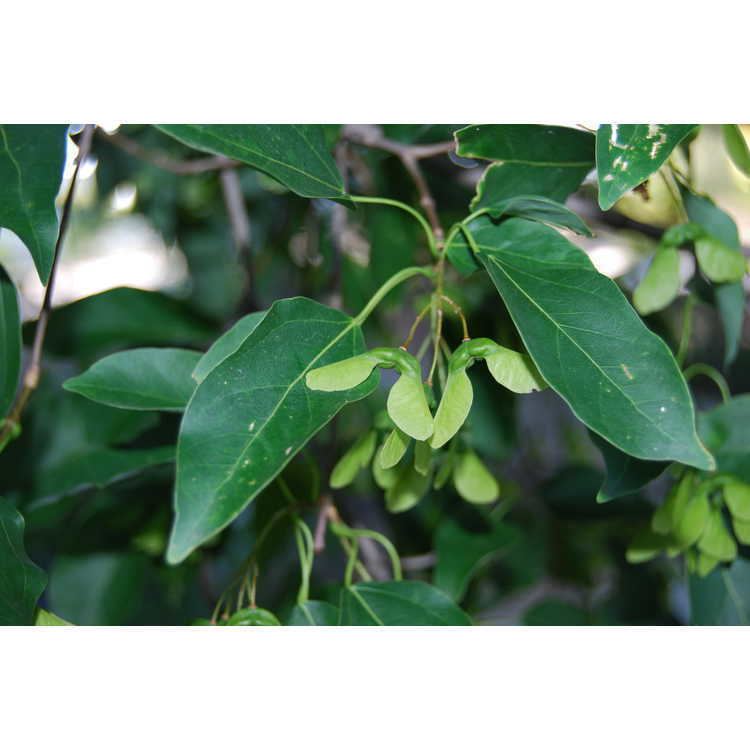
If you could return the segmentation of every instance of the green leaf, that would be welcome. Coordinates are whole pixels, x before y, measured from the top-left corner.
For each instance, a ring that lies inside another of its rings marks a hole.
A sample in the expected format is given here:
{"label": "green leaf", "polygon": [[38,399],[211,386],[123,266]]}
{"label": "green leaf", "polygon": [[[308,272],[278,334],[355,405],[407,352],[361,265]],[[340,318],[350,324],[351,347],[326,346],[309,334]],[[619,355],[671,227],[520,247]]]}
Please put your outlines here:
{"label": "green leaf", "polygon": [[47,575],[29,559],[23,544],[24,528],[24,518],[8,500],[0,498],[0,625],[31,625],[34,621],[34,615],[38,599],[44,590],[47,582]]}
{"label": "green leaf", "polygon": [[376,447],[377,435],[376,431],[371,430],[359,438],[339,460],[333,468],[329,481],[330,486],[335,489],[339,489],[351,484],[360,470],[368,465],[371,460]]}
{"label": "green leaf", "polygon": [[433,449],[439,448],[451,440],[460,429],[468,417],[473,400],[473,391],[471,382],[464,368],[449,372],[445,387],[434,421],[434,431],[430,443]]}
{"label": "green leaf", "polygon": [[309,600],[301,604],[299,604],[294,607],[286,623],[289,626],[337,626],[339,618],[339,612],[338,608],[326,602],[320,601]]}
{"label": "green leaf", "polygon": [[61,183],[65,161],[67,138],[67,125],[0,125],[0,226],[10,229],[18,236],[30,251],[42,284],[46,284],[50,274],[59,227],[55,201]]}
{"label": "green leaf", "polygon": [[708,279],[716,283],[731,282],[739,282],[747,271],[745,256],[712,237],[705,237],[695,241],[695,251],[699,266]]}
{"label": "green leaf", "polygon": [[364,352],[364,344],[360,328],[347,315],[302,297],[277,301],[251,335],[198,385],[184,413],[178,440],[175,497],[175,518],[167,554],[168,563],[178,563],[205,541],[229,524],[278,474],[292,458],[344,405],[369,395],[376,387],[378,375],[371,375],[364,383],[350,390],[331,393],[312,391],[305,384],[305,376],[311,369]]}
{"label": "green leaf", "polygon": [[722,125],[722,130],[727,151],[733,163],[746,177],[750,177],[750,151],[746,140],[739,126],[734,124]]}
{"label": "green leaf", "polygon": [[470,205],[471,211],[496,206],[502,202],[520,196],[542,196],[562,204],[577,189],[593,165],[593,160],[581,166],[540,166],[507,162],[489,165],[477,185],[476,194]]}
{"label": "green leaf", "polygon": [[670,463],[664,462],[639,460],[621,451],[613,446],[594,432],[589,431],[589,436],[601,453],[605,463],[606,473],[605,479],[597,494],[597,502],[604,503],[614,499],[634,493],[651,482],[663,473]]}
{"label": "green leaf", "polygon": [[102,488],[138,474],[151,467],[174,461],[175,451],[174,445],[168,445],[140,450],[116,450],[101,448],[88,449],[72,455],[68,455],[58,463],[46,469],[36,480],[28,498],[29,502],[28,508],[35,510],[48,505],[66,496],[82,492],[94,488]]}
{"label": "green leaf", "polygon": [[505,553],[520,541],[520,536],[514,527],[501,523],[494,526],[490,532],[479,534],[467,532],[450,519],[441,523],[436,532],[435,543],[437,561],[434,573],[433,583],[448,594],[456,603],[462,599],[471,580],[483,566],[493,559]]}
{"label": "green leaf", "polygon": [[214,342],[208,350],[201,358],[195,367],[192,374],[193,379],[199,383],[203,381],[210,371],[234,353],[248,336],[252,333],[265,316],[266,311],[261,311],[248,314],[239,320],[228,330]]}
{"label": "green leaf", "polygon": [[118,350],[140,346],[188,345],[202,344],[214,334],[214,328],[192,313],[187,305],[160,293],[122,287],[88,297],[57,309],[50,321],[44,349],[56,355],[87,359]]}
{"label": "green leaf", "polygon": [[593,235],[590,229],[578,215],[560,203],[545,197],[533,195],[522,195],[502,200],[487,206],[487,212],[495,221],[507,216],[515,216],[531,219],[562,228],[569,229],[578,234],[590,237]]}
{"label": "green leaf", "polygon": [[515,393],[524,394],[544,390],[547,386],[530,357],[526,355],[498,345],[491,355],[485,359],[489,371],[497,382]]}
{"label": "green leaf", "polygon": [[21,333],[18,297],[15,286],[0,265],[0,421],[6,415],[13,402],[18,385],[21,361]]}
{"label": "green leaf", "polygon": [[498,225],[480,217],[471,227],[479,249],[479,258],[499,291],[531,357],[547,383],[559,393],[582,422],[626,453],[649,460],[675,460],[704,469],[713,469],[713,460],[696,435],[692,401],[682,374],[665,342],[649,330],[630,306],[615,283],[597,272],[587,255],[551,228],[522,219],[511,219]]}
{"label": "green leaf", "polygon": [[191,375],[201,357],[201,353],[182,349],[156,348],[143,348],[119,352],[101,359],[80,375],[67,380],[63,385],[65,389],[81,395],[91,400],[117,408],[139,410],[183,411],[196,385]]}
{"label": "green leaf", "polygon": [[731,399],[726,403],[704,412],[699,412],[698,417],[699,432],[707,447],[714,454],[717,472],[732,474],[750,484],[750,394],[745,394]]}
{"label": "green leaf", "polygon": [[664,164],[676,147],[697,125],[614,125],[604,124],[599,126],[596,137],[596,160],[599,189],[599,206],[605,210],[611,208],[617,200],[627,192],[643,182]]}
{"label": "green leaf", "polygon": [[401,461],[409,446],[410,438],[397,427],[389,433],[381,447],[376,458],[377,465],[382,469],[387,470],[393,468]]}
{"label": "green leaf", "polygon": [[[741,282],[713,286],[714,302],[721,318],[725,342],[724,366],[728,367],[736,358],[741,338],[745,304],[745,293]],[[741,246],[737,227],[731,216],[719,208],[707,197],[695,194],[681,187],[682,198],[688,216],[691,221],[700,224],[706,231],[729,247],[741,254]]]}
{"label": "green leaf", "polygon": [[36,626],[69,626],[73,624],[46,610],[39,608],[37,612],[34,624]]}
{"label": "green leaf", "polygon": [[361,582],[344,589],[341,595],[339,624],[346,626],[425,626],[472,625],[471,620],[448,596],[438,589],[419,581]]}
{"label": "green leaf", "polygon": [[559,126],[539,125],[471,125],[456,132],[457,149],[456,153],[460,156],[531,165],[591,168],[594,163],[594,136],[586,131]]}
{"label": "green leaf", "polygon": [[728,568],[719,568],[706,577],[690,576],[689,585],[691,612],[691,625],[750,625],[750,561],[739,558]]}
{"label": "green leaf", "polygon": [[429,476],[424,475],[416,470],[412,464],[406,464],[400,471],[395,483],[386,492],[385,497],[387,510],[392,513],[400,513],[409,510],[415,506],[429,490],[430,482]]}
{"label": "green leaf", "polygon": [[279,626],[281,624],[277,617],[270,611],[262,608],[253,607],[239,610],[231,616],[225,624],[228,626]]}
{"label": "green leaf", "polygon": [[299,195],[314,198],[345,198],[343,181],[326,143],[324,129],[319,125],[159,125],[159,129],[186,144],[200,150],[236,159],[266,173]]}
{"label": "green leaf", "polygon": [[635,290],[633,296],[633,305],[641,315],[647,315],[665,308],[676,298],[680,288],[679,253],[675,247],[666,247],[658,250],[655,254],[647,272]]}
{"label": "green leaf", "polygon": [[59,556],[54,562],[50,573],[49,596],[52,609],[61,617],[78,625],[129,625],[141,604],[144,588],[146,571],[144,558],[130,554],[102,553],[80,557]]}
{"label": "green leaf", "polygon": [[500,495],[500,487],[496,480],[475,452],[468,450],[458,456],[453,471],[453,480],[456,490],[461,497],[468,502],[476,504],[484,504],[494,502]]}

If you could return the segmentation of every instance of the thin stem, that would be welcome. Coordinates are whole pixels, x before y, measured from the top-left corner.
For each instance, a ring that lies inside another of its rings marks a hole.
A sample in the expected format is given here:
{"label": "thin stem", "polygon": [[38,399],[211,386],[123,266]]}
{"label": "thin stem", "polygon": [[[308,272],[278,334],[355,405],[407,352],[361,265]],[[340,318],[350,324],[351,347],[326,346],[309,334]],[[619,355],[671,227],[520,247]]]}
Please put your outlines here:
{"label": "thin stem", "polygon": [[344,583],[346,587],[351,586],[353,576],[354,568],[358,558],[358,550],[359,544],[358,539],[354,538],[350,546],[349,554],[346,568],[345,570]]}
{"label": "thin stem", "polygon": [[344,536],[356,541],[360,538],[368,538],[378,542],[383,546],[390,559],[395,580],[402,580],[402,571],[400,562],[397,551],[389,539],[382,534],[374,530],[366,529],[352,528],[340,521],[331,522],[331,530],[338,535]]}
{"label": "thin stem", "polygon": [[426,219],[417,211],[409,205],[396,200],[386,198],[351,195],[349,197],[354,203],[384,205],[399,208],[412,216],[419,222],[423,229],[427,238],[431,254],[437,259],[438,253],[435,234]]}
{"label": "thin stem", "polygon": [[309,597],[309,588],[314,556],[314,544],[312,535],[307,525],[301,518],[297,517],[295,520],[295,539],[297,546],[300,563],[301,573],[301,581],[297,599],[297,604],[304,604]]}
{"label": "thin stem", "polygon": [[434,373],[437,365],[440,350],[439,345],[442,335],[443,313],[442,306],[439,306],[436,312],[436,322],[433,334],[433,356],[427,380],[427,384],[432,386]]}
{"label": "thin stem", "polygon": [[731,399],[731,394],[726,380],[720,372],[715,368],[707,364],[701,363],[695,363],[684,370],[683,374],[687,382],[698,375],[703,375],[713,380],[720,392],[723,402],[726,403]]}
{"label": "thin stem", "polygon": [[678,365],[682,367],[688,352],[692,331],[693,314],[696,303],[696,299],[693,294],[689,294],[686,299],[683,309],[682,329],[676,358]]}
{"label": "thin stem", "polygon": [[441,299],[447,302],[453,311],[460,319],[463,331],[463,340],[466,341],[470,340],[467,322],[461,307],[456,302],[446,295],[442,293]]}
{"label": "thin stem", "polygon": [[79,174],[80,168],[90,152],[95,126],[86,124],[81,135],[76,164],[69,190],[64,203],[51,269],[42,305],[36,325],[29,364],[24,374],[22,388],[0,431],[0,451],[8,441],[19,434],[20,422],[23,411],[31,395],[38,385],[41,374],[41,365],[44,341],[51,312],[55,284],[62,246],[66,236]]}
{"label": "thin stem", "polygon": [[118,148],[134,157],[177,175],[191,175],[241,166],[241,162],[221,156],[208,157],[184,161],[175,159],[160,151],[144,147],[138,142],[118,132],[110,134],[100,130],[99,134]]}
{"label": "thin stem", "polygon": [[430,302],[422,309],[416,317],[405,340],[400,347],[407,350],[412,341],[419,325],[426,315],[432,308],[432,302]]}
{"label": "thin stem", "polygon": [[418,275],[422,275],[428,278],[433,278],[435,272],[433,268],[425,266],[414,266],[403,269],[392,276],[379,288],[361,311],[354,319],[354,325],[361,325],[369,316],[386,295],[394,288],[408,279]]}

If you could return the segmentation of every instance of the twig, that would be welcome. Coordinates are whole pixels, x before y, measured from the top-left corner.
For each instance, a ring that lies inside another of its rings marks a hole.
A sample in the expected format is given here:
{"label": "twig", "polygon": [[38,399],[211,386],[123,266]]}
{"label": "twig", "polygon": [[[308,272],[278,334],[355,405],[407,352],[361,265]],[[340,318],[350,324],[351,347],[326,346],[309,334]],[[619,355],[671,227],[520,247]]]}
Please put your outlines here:
{"label": "twig", "polygon": [[50,314],[58,265],[71,211],[80,168],[90,151],[95,126],[86,124],[80,137],[77,161],[68,193],[65,200],[61,217],[58,236],[55,246],[51,270],[42,305],[36,325],[29,364],[24,374],[22,388],[0,431],[0,446],[4,446],[10,437],[17,433],[23,411],[31,395],[38,385],[40,378],[43,346]]}
{"label": "twig", "polygon": [[386,138],[377,126],[364,126],[348,125],[343,128],[342,137],[350,142],[385,151],[398,157],[416,185],[419,196],[419,204],[424,210],[439,246],[443,241],[445,236],[436,209],[436,204],[419,165],[420,160],[449,153],[455,150],[455,141],[448,141],[431,144],[405,144]]}
{"label": "twig", "polygon": [[160,151],[144,147],[140,143],[118,132],[110,134],[99,130],[101,136],[122,150],[134,157],[177,175],[188,175],[220,170],[236,167],[242,165],[238,161],[222,156],[215,156],[183,161],[171,157]]}
{"label": "twig", "polygon": [[250,242],[251,236],[251,227],[242,192],[242,188],[236,169],[232,168],[225,168],[220,171],[220,180],[223,197],[229,221],[233,241],[238,257],[244,264],[247,274],[246,290],[247,306],[254,310],[256,309],[254,289],[255,283],[255,276]]}
{"label": "twig", "polygon": [[325,541],[327,524],[329,517],[329,510],[332,506],[332,499],[329,494],[325,494],[321,498],[320,506],[314,534],[314,550],[315,554],[320,554],[325,548]]}
{"label": "twig", "polygon": [[433,551],[425,554],[402,557],[401,562],[404,571],[409,571],[409,572],[425,570],[432,568],[437,564],[437,556]]}

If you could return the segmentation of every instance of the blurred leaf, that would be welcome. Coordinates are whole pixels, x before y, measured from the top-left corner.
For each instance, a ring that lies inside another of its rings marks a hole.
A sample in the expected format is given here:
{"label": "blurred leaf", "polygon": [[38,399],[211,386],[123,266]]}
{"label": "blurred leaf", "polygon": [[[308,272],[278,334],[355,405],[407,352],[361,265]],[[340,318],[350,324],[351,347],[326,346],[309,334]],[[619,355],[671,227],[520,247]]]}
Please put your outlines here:
{"label": "blurred leaf", "polygon": [[385,582],[362,582],[346,588],[341,592],[340,615],[339,624],[344,626],[455,625],[472,625],[470,618],[443,592],[421,581],[389,581]]}
{"label": "blurred leaf", "polygon": [[46,284],[50,275],[58,233],[58,220],[55,201],[61,183],[65,161],[68,125],[0,125],[0,225],[14,231],[29,250],[42,283]]}
{"label": "blurred leaf", "polygon": [[676,146],[698,126],[694,125],[617,125],[601,124],[598,129],[596,137],[596,159],[599,188],[599,206],[605,210],[611,208],[617,200],[630,190],[642,183],[665,163]]}
{"label": "blurred leaf", "polygon": [[7,413],[13,402],[19,380],[21,360],[21,334],[18,296],[14,285],[0,265],[0,422]]}
{"label": "blurred leaf", "polygon": [[139,608],[145,580],[146,561],[139,556],[114,553],[104,553],[81,557],[57,557],[50,572],[49,595],[51,607],[59,616],[78,625],[128,625]]}
{"label": "blurred leaf", "polygon": [[24,546],[24,518],[8,500],[0,498],[0,625],[28,625],[33,624],[37,601],[44,590],[47,580],[46,574],[28,558]]}
{"label": "blurred leaf", "polygon": [[248,314],[239,320],[228,330],[218,338],[201,358],[193,370],[192,378],[200,384],[213,369],[234,353],[265,317],[266,311],[261,311]]}
{"label": "blurred leaf", "polygon": [[304,603],[296,605],[293,609],[286,623],[289,626],[337,626],[339,618],[339,612],[336,607],[326,602],[320,601],[309,600]]}
{"label": "blurred leaf", "polygon": [[597,494],[597,502],[604,503],[616,498],[631,494],[641,489],[662,474],[670,463],[655,461],[645,461],[632,457],[616,448],[592,431],[588,433],[593,442],[599,450],[605,463],[606,471],[606,477]]}
{"label": "blurred leaf", "polygon": [[559,126],[539,125],[472,125],[458,131],[455,135],[458,147],[456,152],[459,156],[533,165],[571,167],[593,167],[595,138],[591,133],[581,130]]}
{"label": "blurred leaf", "polygon": [[345,196],[343,181],[326,143],[324,129],[319,125],[159,125],[160,130],[197,149],[239,160],[270,175],[296,193],[305,197],[340,198]]}
{"label": "blurred leaf", "polygon": [[712,237],[705,237],[695,241],[695,252],[699,267],[706,277],[715,283],[740,282],[746,272],[746,261],[742,253],[738,252]]}
{"label": "blurred leaf", "polygon": [[715,458],[717,472],[733,474],[746,482],[750,483],[750,393],[733,398],[728,402],[705,412],[698,412],[698,426],[701,437]]}
{"label": "blurred leaf", "polygon": [[728,568],[720,567],[704,578],[691,574],[689,581],[689,587],[691,610],[691,625],[750,625],[750,562],[740,557]]}
{"label": "blurred leaf", "polygon": [[547,383],[561,395],[581,421],[628,454],[652,460],[676,460],[705,469],[713,468],[712,458],[699,441],[695,429],[693,403],[682,374],[666,344],[645,326],[612,280],[598,273],[587,256],[553,229],[531,221],[513,218],[497,225],[481,217],[470,225],[479,248],[479,257],[501,295],[533,360]]}
{"label": "blurred leaf", "polygon": [[102,488],[136,474],[150,467],[174,461],[175,448],[171,445],[141,450],[121,450],[95,449],[68,456],[59,464],[48,468],[35,479],[33,490],[29,494],[29,509],[36,509],[49,504],[65,496],[93,488]]}
{"label": "blurred leaf", "polygon": [[[722,321],[725,343],[724,367],[728,367],[735,359],[740,345],[745,305],[745,295],[742,283],[738,282],[713,285],[714,301]],[[682,186],[681,192],[686,211],[690,220],[699,224],[707,231],[727,246],[741,253],[741,246],[737,227],[731,216],[716,206],[711,199],[691,192]]]}
{"label": "blurred leaf", "polygon": [[495,525],[489,533],[476,534],[465,531],[451,520],[445,520],[437,529],[435,540],[435,547],[437,562],[434,572],[433,583],[448,594],[455,601],[461,601],[471,580],[485,564],[494,558],[505,553],[520,541],[520,535],[514,527],[501,523]]}
{"label": "blurred leaf", "polygon": [[180,345],[201,344],[212,337],[213,329],[178,301],[160,293],[122,287],[88,297],[57,309],[51,317],[44,350],[62,356],[70,356],[85,360],[117,350],[138,346],[159,345]]}
{"label": "blurred leaf", "polygon": [[746,177],[750,177],[750,150],[743,134],[738,125],[732,124],[722,126],[722,130],[727,151],[733,163]]}
{"label": "blurred leaf", "polygon": [[523,616],[523,624],[531,626],[581,626],[590,624],[590,619],[585,610],[565,602],[549,599],[533,606],[526,611]]}
{"label": "blurred leaf", "polygon": [[495,478],[474,451],[468,450],[458,455],[453,471],[453,480],[455,488],[460,497],[468,502],[476,504],[485,504],[495,502],[500,497],[500,486]]}
{"label": "blurred leaf", "polygon": [[174,524],[166,559],[173,564],[181,561],[195,548],[229,524],[282,469],[297,452],[346,404],[363,398],[376,388],[378,374],[371,375],[363,384],[347,391],[330,393],[310,390],[304,382],[307,371],[363,352],[365,347],[360,329],[352,318],[303,297],[277,301],[254,331],[233,355],[214,368],[197,388],[183,417],[178,442]]}
{"label": "blurred leaf", "polygon": [[666,247],[657,250],[645,275],[634,291],[633,298],[633,305],[641,315],[648,315],[665,308],[677,297],[680,288],[679,253],[675,247]]}
{"label": "blurred leaf", "polygon": [[108,356],[98,361],[82,374],[64,381],[64,388],[94,401],[118,408],[139,410],[183,411],[193,392],[195,383],[191,375],[202,355],[198,352],[180,349],[156,348],[143,348],[123,351]]}

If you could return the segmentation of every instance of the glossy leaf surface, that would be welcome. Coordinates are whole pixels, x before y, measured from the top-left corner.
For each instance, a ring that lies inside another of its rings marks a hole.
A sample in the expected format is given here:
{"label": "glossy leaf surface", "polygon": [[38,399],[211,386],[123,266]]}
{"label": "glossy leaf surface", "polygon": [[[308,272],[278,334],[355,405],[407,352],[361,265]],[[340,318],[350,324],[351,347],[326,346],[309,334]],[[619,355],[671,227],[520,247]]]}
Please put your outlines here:
{"label": "glossy leaf surface", "polygon": [[286,625],[291,626],[337,626],[339,618],[339,612],[338,608],[326,602],[320,601],[309,600],[302,604],[299,604],[294,607],[287,620]]}
{"label": "glossy leaf surface", "polygon": [[211,371],[195,391],[184,414],[178,441],[175,498],[175,518],[167,556],[169,562],[178,563],[200,544],[229,524],[279,472],[319,429],[325,425],[344,405],[368,395],[376,387],[376,375],[353,389],[331,393],[313,391],[305,385],[305,376],[311,369],[363,353],[364,347],[361,331],[347,315],[302,297],[277,301],[251,335],[241,345],[236,352]]}
{"label": "glossy leaf surface", "polygon": [[599,126],[596,137],[596,160],[599,188],[599,206],[606,211],[624,194],[643,182],[664,164],[674,149],[696,126],[692,125],[614,125],[604,124]]}
{"label": "glossy leaf surface", "polygon": [[450,625],[471,625],[471,619],[441,590],[420,581],[390,581],[386,582],[366,582],[358,583],[343,590],[341,595],[339,624],[347,626]]}
{"label": "glossy leaf surface", "polygon": [[586,131],[559,126],[524,124],[518,125],[471,125],[456,132],[457,152],[459,156],[522,164],[545,166],[590,167],[594,162],[594,136]]}
{"label": "glossy leaf surface", "polygon": [[18,297],[15,286],[0,265],[0,420],[6,415],[14,399],[19,380],[21,359],[21,333]]}
{"label": "glossy leaf surface", "polygon": [[46,284],[50,274],[58,232],[58,218],[55,206],[55,199],[61,184],[66,151],[67,125],[0,125],[0,226],[10,229],[22,240],[30,252],[42,283]]}
{"label": "glossy leaf surface", "polygon": [[306,197],[331,198],[342,198],[345,194],[342,179],[326,143],[324,131],[320,125],[160,125],[160,129],[184,143],[197,149],[239,160],[270,175],[294,192]]}
{"label": "glossy leaf surface", "polygon": [[182,349],[158,348],[142,348],[115,353],[97,362],[83,374],[67,380],[64,384],[65,389],[79,394],[94,401],[118,408],[140,410],[183,411],[195,387],[192,373],[201,358],[201,353]]}
{"label": "glossy leaf surface", "polygon": [[201,358],[195,367],[192,374],[193,379],[199,383],[203,381],[210,371],[236,351],[242,343],[253,331],[262,320],[266,313],[262,311],[248,314],[239,320],[228,330],[214,342]]}
{"label": "glossy leaf surface", "polygon": [[705,444],[715,457],[717,471],[734,475],[750,484],[750,393],[732,398],[729,402],[698,414],[699,432]]}
{"label": "glossy leaf surface", "polygon": [[24,519],[12,504],[4,498],[0,498],[0,625],[32,625],[37,602],[47,583],[47,575],[29,559],[24,547]]}
{"label": "glossy leaf surface", "polygon": [[581,421],[626,453],[650,460],[676,460],[705,469],[713,468],[713,461],[696,434],[693,404],[683,377],[665,342],[649,330],[628,303],[615,283],[597,272],[586,255],[551,228],[521,219],[511,219],[498,225],[480,218],[472,226],[482,262],[502,297],[528,351],[545,380],[563,397]]}

